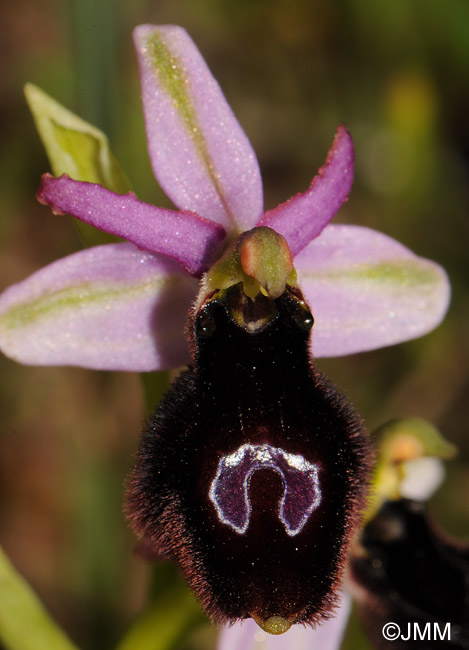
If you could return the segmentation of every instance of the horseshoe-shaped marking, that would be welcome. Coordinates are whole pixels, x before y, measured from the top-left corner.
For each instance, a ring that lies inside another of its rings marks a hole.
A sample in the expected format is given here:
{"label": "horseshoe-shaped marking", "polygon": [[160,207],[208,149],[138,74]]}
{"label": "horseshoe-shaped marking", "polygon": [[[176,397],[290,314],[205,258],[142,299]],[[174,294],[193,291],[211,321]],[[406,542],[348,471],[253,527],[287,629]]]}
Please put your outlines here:
{"label": "horseshoe-shaped marking", "polygon": [[303,456],[292,454],[266,444],[258,445],[244,444],[231,454],[220,458],[216,475],[211,484],[209,496],[215,507],[219,520],[232,528],[239,534],[244,534],[248,530],[252,508],[249,497],[249,485],[252,474],[259,469],[272,469],[281,476],[284,487],[283,494],[279,502],[278,516],[284,527],[287,534],[292,537],[298,534],[304,527],[311,514],[321,503],[321,494],[318,477],[319,467],[305,460]]}

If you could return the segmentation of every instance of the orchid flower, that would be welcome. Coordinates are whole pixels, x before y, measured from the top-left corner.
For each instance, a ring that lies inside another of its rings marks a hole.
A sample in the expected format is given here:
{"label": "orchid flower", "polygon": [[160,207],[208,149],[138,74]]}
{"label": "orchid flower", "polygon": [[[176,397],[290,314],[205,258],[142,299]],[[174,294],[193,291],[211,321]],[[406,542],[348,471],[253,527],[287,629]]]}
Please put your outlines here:
{"label": "orchid flower", "polygon": [[[357,611],[373,648],[383,648],[383,639],[393,641],[393,647],[403,650],[416,644],[411,641],[426,639],[425,648],[436,648],[444,639],[448,648],[462,649],[466,647],[469,631],[469,617],[467,609],[469,572],[469,546],[462,540],[451,539],[447,533],[442,531],[432,518],[424,501],[404,498],[385,502],[373,519],[365,526],[358,537],[349,561],[351,590],[357,605]],[[417,635],[417,630],[426,631],[426,637]]]}
{"label": "orchid flower", "polygon": [[[344,126],[339,126],[325,163],[307,190],[264,213],[260,172],[254,152],[195,45],[181,27],[143,25],[135,30],[149,152],[155,176],[178,210],[159,208],[140,201],[134,194],[113,192],[104,178],[102,185],[66,175],[43,177],[37,198],[58,214],[67,213],[102,230],[124,238],[128,242],[92,247],[53,263],[5,291],[0,298],[0,347],[6,355],[26,364],[73,365],[99,369],[139,371],[165,370],[188,363],[190,350],[183,330],[190,307],[196,332],[189,336],[193,366],[198,363],[202,347],[198,343],[218,326],[220,307],[212,298],[215,292],[242,285],[243,306],[232,291],[228,299],[230,316],[241,319],[244,329],[258,330],[273,319],[261,296],[281,301],[281,319],[294,318],[301,333],[298,340],[291,334],[293,346],[311,340],[313,357],[343,355],[382,347],[420,336],[440,324],[449,302],[449,283],[439,265],[419,257],[393,239],[365,227],[328,224],[349,196],[353,179],[354,153],[351,137]],[[282,475],[293,466],[310,484],[310,500],[300,513],[282,500],[281,523],[290,539],[298,535],[322,500],[316,466],[276,445],[248,442],[221,458],[209,494],[220,521],[233,535],[245,533],[249,525],[250,503],[227,499],[219,481],[240,479],[226,469],[246,464],[248,479],[254,470],[268,466]],[[366,442],[358,442],[359,418],[339,396],[332,396],[347,441],[343,470],[351,489],[340,502],[344,542],[336,546],[330,580],[320,602],[300,619],[253,616],[264,630],[289,627],[292,621],[316,623],[337,604],[342,564],[364,498],[363,485],[367,477]],[[216,597],[212,597],[196,561],[189,557],[194,539],[185,544],[178,539],[179,562],[209,613],[221,623],[243,617],[222,611]],[[165,534],[148,523],[140,489],[156,466],[137,469],[132,481],[129,512],[136,528],[162,539]],[[149,431],[175,415],[167,403]],[[336,640],[328,640],[330,650],[341,641],[337,625],[327,623]],[[256,299],[261,309],[247,315],[249,299]],[[332,390],[314,375],[322,395]],[[188,391],[186,374],[174,390]],[[148,462],[148,447],[144,447],[140,462]],[[308,303],[314,314],[314,335],[308,337],[313,322]],[[288,634],[302,635],[298,626]]]}
{"label": "orchid flower", "polygon": [[263,213],[261,179],[255,154],[200,54],[182,27],[143,25],[134,31],[139,60],[149,152],[156,178],[179,210],[162,209],[139,201],[133,194],[119,195],[98,184],[45,175],[37,196],[57,213],[68,213],[107,232],[119,235],[129,241],[90,248],[53,263],[5,291],[0,299],[0,349],[7,355],[25,364],[73,365],[99,369],[141,371],[168,369],[185,364],[189,357],[183,329],[188,308],[197,295],[199,280],[234,238],[255,226],[269,226],[285,237],[293,255],[303,293],[314,309],[315,327],[312,342],[314,357],[343,355],[386,346],[425,334],[440,322],[448,305],[449,287],[445,273],[437,264],[421,258],[387,236],[362,226],[327,225],[348,196],[353,180],[354,151],[349,133],[340,125],[325,164],[306,191]]}

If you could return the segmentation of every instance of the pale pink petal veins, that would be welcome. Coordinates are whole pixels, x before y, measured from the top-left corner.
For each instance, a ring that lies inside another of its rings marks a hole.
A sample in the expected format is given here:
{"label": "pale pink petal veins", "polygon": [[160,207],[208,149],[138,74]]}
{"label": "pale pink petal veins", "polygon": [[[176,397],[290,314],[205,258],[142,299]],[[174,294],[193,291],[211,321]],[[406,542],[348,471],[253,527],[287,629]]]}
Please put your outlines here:
{"label": "pale pink petal veins", "polygon": [[343,594],[335,616],[314,629],[300,625],[295,625],[286,633],[276,636],[264,633],[252,619],[223,628],[220,635],[217,650],[339,650],[343,637],[351,609],[351,600],[348,594]]}
{"label": "pale pink petal veins", "polygon": [[315,357],[334,357],[383,347],[418,337],[430,331],[440,323],[446,312],[450,297],[450,286],[445,272],[438,264],[418,256],[397,241],[374,230],[358,226],[337,225],[327,227],[318,238],[314,240],[296,256],[295,263],[301,287],[310,306],[315,320],[312,339],[313,353]]}
{"label": "pale pink petal veins", "polygon": [[265,214],[257,224],[270,227],[285,237],[294,256],[300,251],[312,240],[317,237],[347,199],[353,183],[354,167],[354,151],[352,139],[345,127],[341,125],[338,129],[325,163],[313,180],[308,190],[291,198]]}
{"label": "pale pink petal veins", "polygon": [[25,280],[7,289],[0,297],[0,349],[8,356],[24,364],[39,365],[69,365],[108,370],[148,371],[173,368],[187,363],[189,357],[184,335],[184,327],[188,309],[197,292],[197,281],[187,275],[177,263],[168,258],[139,250],[132,243],[106,245],[87,249],[57,261],[35,273]]}
{"label": "pale pink petal veins", "polygon": [[218,246],[225,236],[224,228],[194,213],[164,209],[139,201],[132,193],[121,195],[110,191],[97,184],[75,181],[64,175],[57,179],[46,173],[43,178],[37,195],[39,201],[50,206],[55,213],[68,213],[83,221],[109,233],[122,237],[151,252],[160,253],[176,259],[188,273],[197,277],[201,276],[215,259]]}
{"label": "pale pink petal veins", "polygon": [[256,156],[244,132],[237,121],[220,88],[195,45],[184,29],[170,25],[165,26],[143,25],[136,28],[134,35],[141,75],[143,103],[149,150],[154,172],[162,188],[178,207],[193,211],[223,225],[228,231],[239,232],[252,228],[262,215],[262,184]]}

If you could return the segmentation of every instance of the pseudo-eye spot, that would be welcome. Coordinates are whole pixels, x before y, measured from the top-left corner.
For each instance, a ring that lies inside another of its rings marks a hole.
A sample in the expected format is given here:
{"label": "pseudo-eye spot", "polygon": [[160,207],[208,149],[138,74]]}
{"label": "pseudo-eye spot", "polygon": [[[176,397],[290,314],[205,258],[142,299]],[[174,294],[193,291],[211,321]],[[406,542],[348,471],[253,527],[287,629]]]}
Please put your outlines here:
{"label": "pseudo-eye spot", "polygon": [[233,453],[220,459],[216,476],[211,483],[209,495],[216,509],[219,520],[223,523],[230,526],[240,534],[245,534],[249,527],[252,508],[249,495],[250,480],[253,473],[260,469],[270,469],[277,472],[281,477],[283,485],[283,493],[279,504],[278,515],[288,535],[295,536],[302,530],[312,512],[320,504],[321,496],[318,478],[318,466],[311,464],[300,455],[290,454],[279,448],[274,448],[267,444],[245,444]]}
{"label": "pseudo-eye spot", "polygon": [[192,365],[180,375],[146,425],[128,490],[127,509],[134,529],[156,553],[174,559],[212,620],[224,623],[252,617],[268,632],[284,631],[293,623],[313,624],[331,611],[337,596],[349,542],[363,506],[368,474],[368,447],[360,418],[338,390],[314,367],[309,344],[314,319],[297,285],[285,283],[277,298],[258,290],[258,294],[243,281],[211,290],[205,283],[188,321]]}

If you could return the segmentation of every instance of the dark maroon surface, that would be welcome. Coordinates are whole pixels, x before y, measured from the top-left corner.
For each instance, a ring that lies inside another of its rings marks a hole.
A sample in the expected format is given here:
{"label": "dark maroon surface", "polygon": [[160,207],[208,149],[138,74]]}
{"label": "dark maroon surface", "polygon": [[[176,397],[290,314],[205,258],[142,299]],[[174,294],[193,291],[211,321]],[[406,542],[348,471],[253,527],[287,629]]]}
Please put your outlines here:
{"label": "dark maroon surface", "polygon": [[[164,555],[172,556],[177,562],[212,619],[226,621],[255,615],[263,619],[276,614],[293,621],[311,622],[329,611],[334,598],[352,531],[364,499],[368,472],[368,448],[359,417],[338,390],[314,368],[308,347],[312,318],[297,289],[288,290],[276,301],[260,298],[243,312],[244,322],[253,322],[265,313],[271,314],[262,328],[251,333],[239,325],[239,288],[215,295],[195,315],[191,328],[193,366],[180,375],[146,426],[129,486],[128,511],[135,530]],[[289,536],[278,517],[278,504],[283,492],[282,478],[273,470],[257,470],[250,479],[249,494],[252,511],[247,533],[241,534],[221,522],[209,497],[210,486],[216,474],[220,458],[233,452],[245,443],[266,444],[292,454],[301,454],[308,462],[318,465],[322,500],[298,535]]]}

